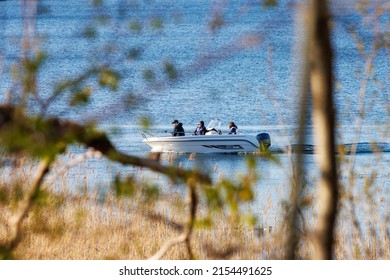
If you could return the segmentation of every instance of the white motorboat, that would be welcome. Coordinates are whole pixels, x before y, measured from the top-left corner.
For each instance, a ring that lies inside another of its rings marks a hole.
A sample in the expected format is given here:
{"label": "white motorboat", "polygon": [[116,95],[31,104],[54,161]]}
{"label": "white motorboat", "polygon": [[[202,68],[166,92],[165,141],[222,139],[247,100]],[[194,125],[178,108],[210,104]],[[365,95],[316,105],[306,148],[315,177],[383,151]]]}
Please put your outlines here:
{"label": "white motorboat", "polygon": [[178,136],[174,137],[170,136],[152,137],[148,137],[145,132],[141,134],[144,136],[143,142],[151,147],[153,152],[164,152],[187,153],[229,153],[254,152],[267,150],[271,143],[270,137],[268,133],[261,133],[255,136],[251,135],[231,134],[222,134],[220,130],[215,128],[220,127],[220,122],[216,121],[211,121],[207,128],[209,131],[213,128],[219,132],[211,131],[206,133],[206,135],[194,135]]}

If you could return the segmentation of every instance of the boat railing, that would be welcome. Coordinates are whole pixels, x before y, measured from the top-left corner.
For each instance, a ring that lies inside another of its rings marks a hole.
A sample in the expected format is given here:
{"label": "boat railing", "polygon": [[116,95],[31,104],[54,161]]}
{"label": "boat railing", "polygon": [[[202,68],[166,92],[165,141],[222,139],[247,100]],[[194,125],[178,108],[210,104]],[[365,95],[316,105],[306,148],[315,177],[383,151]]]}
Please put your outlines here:
{"label": "boat railing", "polygon": [[150,133],[145,131],[141,131],[141,135],[144,139],[148,139],[148,135],[150,137],[154,137],[154,135]]}

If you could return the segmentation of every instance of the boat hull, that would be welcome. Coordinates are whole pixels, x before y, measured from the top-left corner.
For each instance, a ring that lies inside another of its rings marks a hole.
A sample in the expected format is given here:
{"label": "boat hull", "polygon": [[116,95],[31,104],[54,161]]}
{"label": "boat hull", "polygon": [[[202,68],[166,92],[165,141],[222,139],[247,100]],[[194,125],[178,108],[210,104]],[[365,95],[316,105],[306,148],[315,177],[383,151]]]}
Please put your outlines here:
{"label": "boat hull", "polygon": [[165,152],[188,153],[229,153],[252,152],[259,151],[259,143],[256,137],[248,135],[203,135],[201,136],[192,136],[170,137],[153,137],[142,140],[144,143],[149,145],[152,149],[152,152]]}

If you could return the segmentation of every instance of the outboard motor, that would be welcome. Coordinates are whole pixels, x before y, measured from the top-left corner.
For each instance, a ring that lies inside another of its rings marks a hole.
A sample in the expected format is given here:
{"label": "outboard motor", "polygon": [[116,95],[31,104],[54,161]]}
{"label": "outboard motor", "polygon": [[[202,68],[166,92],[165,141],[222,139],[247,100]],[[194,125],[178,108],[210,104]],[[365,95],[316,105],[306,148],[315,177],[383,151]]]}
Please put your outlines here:
{"label": "outboard motor", "polygon": [[260,150],[263,151],[267,151],[268,149],[271,145],[271,141],[270,136],[268,133],[261,133],[257,135],[256,138],[258,141],[260,145]]}

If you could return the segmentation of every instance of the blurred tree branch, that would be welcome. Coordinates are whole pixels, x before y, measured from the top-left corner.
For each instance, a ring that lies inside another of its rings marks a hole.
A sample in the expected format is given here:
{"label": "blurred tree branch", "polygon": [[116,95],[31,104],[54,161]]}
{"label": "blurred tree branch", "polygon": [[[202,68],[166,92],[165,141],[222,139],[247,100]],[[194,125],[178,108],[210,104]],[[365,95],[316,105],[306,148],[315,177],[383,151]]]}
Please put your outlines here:
{"label": "blurred tree branch", "polygon": [[[300,82],[300,108],[297,117],[299,121],[298,143],[295,160],[292,166],[292,174],[291,187],[289,201],[285,206],[285,230],[287,238],[284,246],[285,250],[284,259],[297,259],[297,250],[301,235],[298,226],[300,220],[303,227],[304,221],[301,210],[302,204],[303,193],[305,186],[304,176],[305,172],[305,168],[303,162],[303,148],[305,143],[307,126],[306,123],[309,112],[309,64],[309,49],[308,42],[309,38],[306,35],[301,54],[302,58],[302,70]],[[299,15],[307,16],[307,12],[300,6]]]}
{"label": "blurred tree branch", "polygon": [[[110,160],[126,165],[134,165],[148,168],[152,170],[166,175],[173,180],[177,178],[185,180],[191,177],[202,183],[211,184],[211,177],[196,170],[187,170],[173,166],[165,166],[153,159],[143,158],[125,154],[117,150],[104,132],[96,130],[91,127],[80,125],[74,122],[61,120],[57,118],[52,118],[44,119],[40,118],[36,119],[26,116],[16,108],[9,105],[0,105],[0,140],[4,146],[9,148],[12,151],[28,151],[34,156],[39,156],[42,149],[54,149],[58,153],[64,152],[68,145],[78,143],[99,151]],[[14,126],[23,128],[24,137],[31,139],[24,144],[24,142],[14,142],[6,136],[8,132],[13,132]],[[38,138],[41,142],[34,147],[27,145]],[[37,125],[43,128],[37,131]]]}
{"label": "blurred tree branch", "polygon": [[[305,185],[304,178],[303,152],[302,148],[305,143],[306,120],[308,113],[308,92],[311,91],[312,99],[312,111],[316,148],[316,155],[320,171],[319,192],[317,201],[319,210],[318,219],[312,237],[314,245],[314,259],[333,259],[334,227],[337,213],[338,191],[338,182],[335,154],[335,113],[333,105],[333,60],[332,49],[330,41],[329,20],[327,1],[310,0],[306,8],[305,16],[307,26],[305,47],[303,55],[303,70],[301,81],[300,120],[297,156],[294,165],[290,199],[286,206],[285,224],[287,235],[285,246],[286,250],[285,259],[298,259],[298,246],[302,236],[299,232],[299,218],[302,210],[304,198],[303,190]],[[305,223],[302,218],[302,229]]]}
{"label": "blurred tree branch", "polygon": [[20,242],[22,237],[22,224],[24,220],[27,216],[39,194],[40,189],[42,185],[45,175],[49,172],[50,168],[51,161],[48,157],[40,161],[34,178],[32,184],[31,188],[29,192],[20,204],[15,214],[11,217],[9,222],[11,231],[9,240],[4,243],[5,244],[0,244],[0,259],[3,259],[2,252],[10,253],[11,251],[15,249]]}
{"label": "blurred tree branch", "polygon": [[188,220],[185,226],[182,234],[177,237],[171,239],[166,242],[154,255],[149,258],[149,260],[157,260],[162,258],[168,251],[172,247],[181,243],[185,243],[189,259],[195,259],[191,247],[190,240],[191,242],[191,237],[195,223],[196,213],[197,208],[198,204],[198,198],[196,192],[196,181],[189,179],[187,183],[189,187],[188,190],[188,196],[187,198],[189,207]]}
{"label": "blurred tree branch", "polygon": [[320,176],[318,200],[318,219],[313,234],[314,247],[315,247],[313,259],[333,259],[334,235],[334,229],[337,212],[338,196],[338,183],[337,170],[335,156],[335,112],[333,104],[333,56],[330,37],[328,6],[327,1],[311,0],[308,7],[309,33],[308,31],[309,41],[310,77],[313,105],[313,117],[315,141],[317,145],[316,155],[320,171]]}

